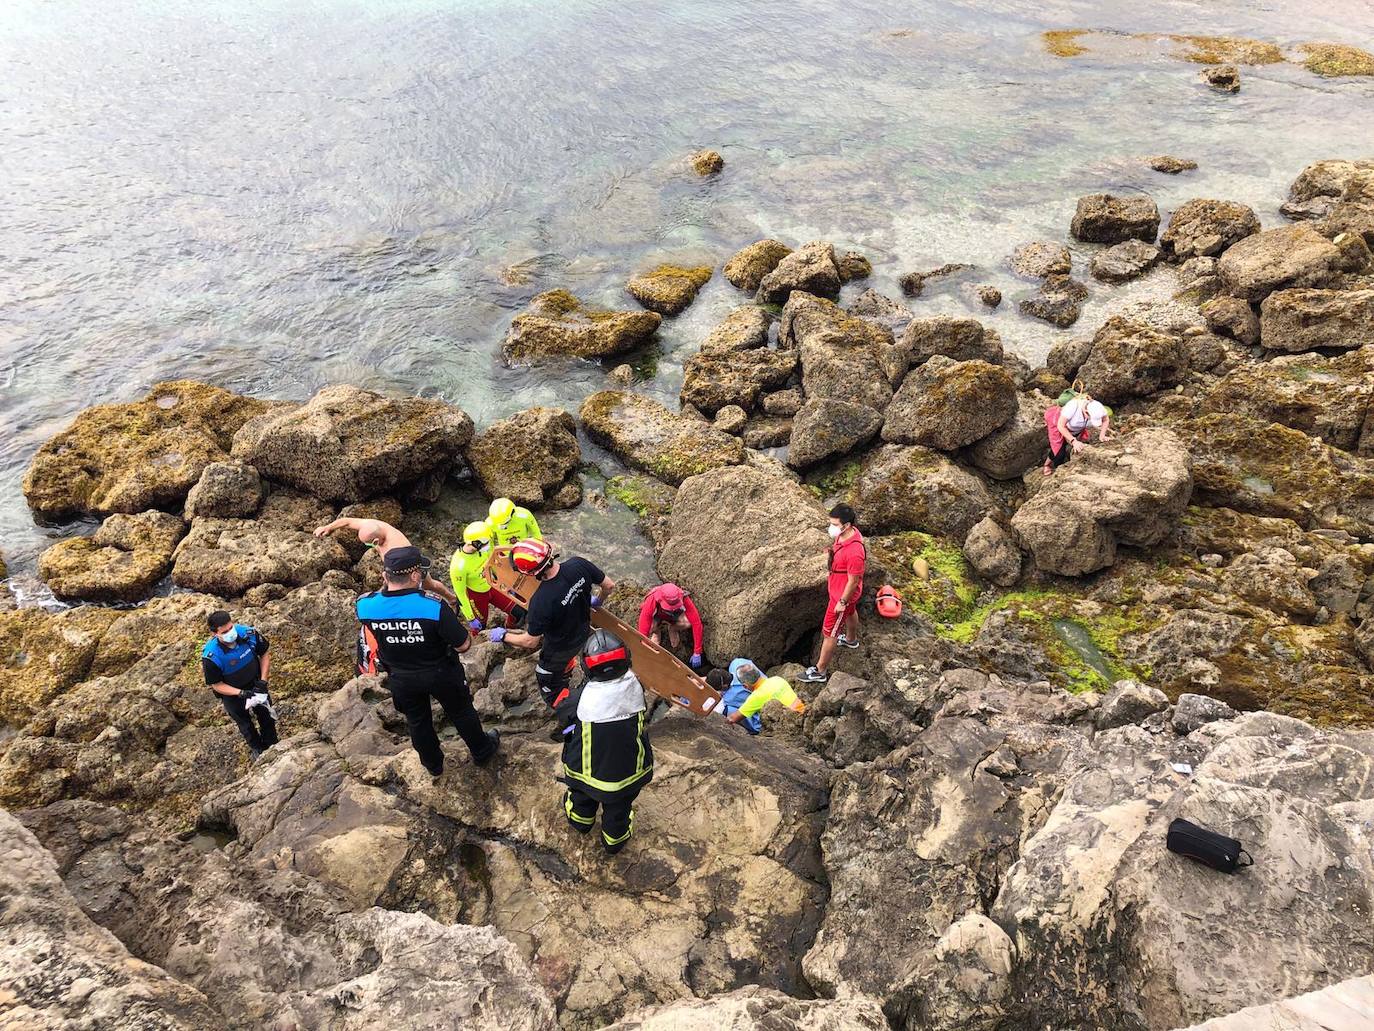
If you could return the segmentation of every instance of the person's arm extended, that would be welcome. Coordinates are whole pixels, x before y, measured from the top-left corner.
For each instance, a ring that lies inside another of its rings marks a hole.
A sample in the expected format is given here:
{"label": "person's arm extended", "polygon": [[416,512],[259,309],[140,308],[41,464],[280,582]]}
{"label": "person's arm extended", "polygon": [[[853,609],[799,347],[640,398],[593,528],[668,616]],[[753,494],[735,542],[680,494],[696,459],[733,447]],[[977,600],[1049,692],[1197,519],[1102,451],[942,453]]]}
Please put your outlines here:
{"label": "person's arm extended", "polygon": [[1058,419],[1057,428],[1063,440],[1067,441],[1072,448],[1076,450],[1083,448],[1083,442],[1079,440],[1069,427],[1069,423],[1067,413],[1067,405],[1061,411]]}
{"label": "person's arm extended", "polygon": [[542,635],[534,635],[524,631],[508,631],[501,640],[519,648],[532,651],[539,649],[542,644]]}
{"label": "person's arm extended", "polygon": [[258,657],[259,663],[259,679],[265,682],[269,680],[272,659],[270,651],[270,643],[266,637],[255,631],[257,638],[257,643],[255,647],[255,653]]}
{"label": "person's arm extended", "polygon": [[1099,440],[1104,442],[1110,439],[1112,433],[1110,424],[1112,418],[1108,415],[1104,415],[1101,424],[1099,435]]}
{"label": "person's arm extended", "polygon": [[422,584],[422,589],[430,591],[440,596],[451,606],[457,603],[454,592],[445,584],[426,572]]}
{"label": "person's arm extended", "polygon": [[459,654],[463,654],[469,650],[471,643],[471,638],[466,627],[458,621],[458,616],[452,608],[446,605],[441,605],[439,617],[439,634],[441,639]]}
{"label": "person's arm extended", "polygon": [[314,536],[323,537],[337,530],[346,529],[360,531],[365,520],[352,517],[339,517],[329,523],[314,530]]}
{"label": "person's arm extended", "polygon": [[693,654],[699,656],[703,653],[703,626],[699,611],[690,597],[685,597],[685,610],[693,635]]}
{"label": "person's arm extended", "polygon": [[454,598],[459,606],[464,620],[470,622],[476,619],[476,613],[467,588],[467,577],[461,561],[455,555],[455,559],[450,566],[450,579],[453,589]]}
{"label": "person's arm extended", "polygon": [[610,595],[616,586],[616,582],[603,574],[603,578],[596,590],[596,596],[598,600],[598,604],[603,603]]}

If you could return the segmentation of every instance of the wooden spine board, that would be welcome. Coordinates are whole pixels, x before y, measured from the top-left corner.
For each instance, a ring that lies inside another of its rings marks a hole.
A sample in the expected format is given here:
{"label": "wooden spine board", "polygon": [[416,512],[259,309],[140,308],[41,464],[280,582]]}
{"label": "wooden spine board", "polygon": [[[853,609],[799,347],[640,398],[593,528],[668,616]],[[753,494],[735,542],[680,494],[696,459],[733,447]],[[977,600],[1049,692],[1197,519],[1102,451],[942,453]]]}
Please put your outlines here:
{"label": "wooden spine board", "polygon": [[[646,689],[669,703],[703,715],[718,711],[722,696],[690,668],[669,651],[656,644],[617,617],[603,609],[595,609],[591,618],[592,625],[613,633],[626,643],[631,653],[632,668]],[[509,560],[510,547],[494,548],[484,565],[484,577],[492,587],[526,607],[539,586],[539,581],[514,569]]]}

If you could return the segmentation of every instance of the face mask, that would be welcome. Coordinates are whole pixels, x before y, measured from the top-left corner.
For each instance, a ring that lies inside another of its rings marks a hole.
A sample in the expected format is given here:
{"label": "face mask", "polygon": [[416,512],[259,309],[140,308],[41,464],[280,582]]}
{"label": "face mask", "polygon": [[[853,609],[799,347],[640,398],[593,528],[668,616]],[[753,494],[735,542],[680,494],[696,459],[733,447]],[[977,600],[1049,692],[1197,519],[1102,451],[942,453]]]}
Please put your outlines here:
{"label": "face mask", "polygon": [[237,628],[233,628],[225,633],[216,635],[222,644],[229,645],[235,644],[238,638]]}
{"label": "face mask", "polygon": [[829,535],[833,538],[838,538],[842,532],[842,527],[837,525],[831,524],[828,528]]}

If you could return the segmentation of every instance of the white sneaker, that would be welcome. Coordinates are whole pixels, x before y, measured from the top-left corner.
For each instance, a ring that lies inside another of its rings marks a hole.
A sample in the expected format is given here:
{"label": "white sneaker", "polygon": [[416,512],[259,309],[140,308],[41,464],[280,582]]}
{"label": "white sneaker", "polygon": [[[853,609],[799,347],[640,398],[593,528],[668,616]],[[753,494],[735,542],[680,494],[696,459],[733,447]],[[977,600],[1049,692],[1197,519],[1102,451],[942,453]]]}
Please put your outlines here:
{"label": "white sneaker", "polygon": [[812,683],[824,683],[828,681],[829,674],[820,671],[814,666],[810,666],[800,675],[799,680],[803,682]]}
{"label": "white sneaker", "polygon": [[843,635],[838,636],[837,643],[838,645],[847,648],[856,649],[860,646],[860,642],[857,640],[852,640]]}

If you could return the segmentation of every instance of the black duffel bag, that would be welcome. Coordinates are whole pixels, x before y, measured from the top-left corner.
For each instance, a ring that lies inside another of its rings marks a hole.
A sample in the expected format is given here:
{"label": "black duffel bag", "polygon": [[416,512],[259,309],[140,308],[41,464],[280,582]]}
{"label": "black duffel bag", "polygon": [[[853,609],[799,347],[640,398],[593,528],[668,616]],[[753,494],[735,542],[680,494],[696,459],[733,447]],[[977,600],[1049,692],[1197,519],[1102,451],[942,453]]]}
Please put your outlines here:
{"label": "black duffel bag", "polygon": [[1241,868],[1252,866],[1254,861],[1238,840],[1198,826],[1181,818],[1176,818],[1170,823],[1165,844],[1170,851],[1194,860],[1221,872],[1232,873]]}

